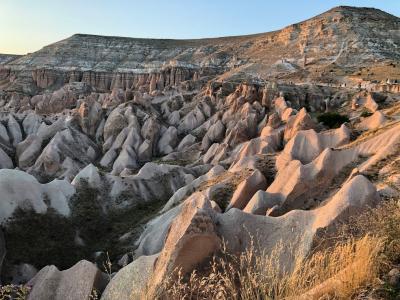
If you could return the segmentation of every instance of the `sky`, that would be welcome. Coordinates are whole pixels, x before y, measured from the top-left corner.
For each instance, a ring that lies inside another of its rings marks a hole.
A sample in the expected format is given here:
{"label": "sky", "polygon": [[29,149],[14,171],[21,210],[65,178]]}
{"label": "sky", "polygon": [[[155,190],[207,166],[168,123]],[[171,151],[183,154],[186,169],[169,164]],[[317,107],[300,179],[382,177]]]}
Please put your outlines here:
{"label": "sky", "polygon": [[381,9],[394,15],[400,16],[400,0],[296,0],[159,0],[7,0],[0,0],[0,53],[17,54],[23,54],[36,51],[47,45],[66,38],[76,33],[148,38],[173,38],[177,39],[211,37],[250,34],[275,30],[300,21],[310,18],[335,6],[343,5],[373,7]]}

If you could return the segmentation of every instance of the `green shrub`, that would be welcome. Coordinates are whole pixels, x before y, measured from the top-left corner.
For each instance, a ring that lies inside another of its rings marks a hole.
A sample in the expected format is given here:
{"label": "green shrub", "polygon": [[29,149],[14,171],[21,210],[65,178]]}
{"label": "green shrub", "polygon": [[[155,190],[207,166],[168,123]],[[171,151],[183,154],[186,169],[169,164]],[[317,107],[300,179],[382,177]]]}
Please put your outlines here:
{"label": "green shrub", "polygon": [[347,116],[334,112],[326,112],[328,113],[323,113],[317,116],[317,118],[318,122],[322,123],[326,126],[330,128],[336,128],[340,127],[343,123],[349,122],[349,118]]}
{"label": "green shrub", "polygon": [[[118,239],[127,232],[132,232],[132,239],[136,238],[140,232],[140,225],[145,223],[164,205],[163,201],[148,203],[140,203],[127,207],[117,209],[103,207],[108,201],[103,199],[98,190],[92,188],[84,181],[79,187],[70,202],[71,213],[69,217],[62,216],[53,209],[48,209],[45,214],[39,214],[32,210],[17,209],[6,223],[2,224],[7,245],[7,250],[4,269],[18,263],[29,263],[39,269],[47,265],[54,265],[61,269],[69,268],[82,259],[93,261],[95,252],[109,253],[111,261],[114,261],[131,249],[131,240],[125,242]],[[77,232],[86,245],[83,246],[77,245],[75,239]],[[124,197],[131,198],[135,196],[127,191]],[[97,261],[102,269],[102,257],[98,257]],[[6,283],[9,278],[4,278]]]}
{"label": "green shrub", "polygon": [[23,300],[27,299],[30,289],[30,287],[22,285],[16,285],[10,284],[12,285],[8,285],[0,286],[0,299],[3,300]]}
{"label": "green shrub", "polygon": [[372,113],[371,112],[367,110],[363,110],[360,116],[366,118],[364,117],[368,117],[372,115]]}
{"label": "green shrub", "polygon": [[33,264],[36,268],[41,268],[49,264],[53,264],[62,269],[69,267],[78,261],[81,256],[81,249],[75,245],[74,241],[75,235],[75,230],[69,219],[49,209],[46,214],[39,214],[30,209],[29,211],[17,209],[12,216],[7,222],[4,230],[5,238],[7,245],[6,261],[15,264],[23,262]]}

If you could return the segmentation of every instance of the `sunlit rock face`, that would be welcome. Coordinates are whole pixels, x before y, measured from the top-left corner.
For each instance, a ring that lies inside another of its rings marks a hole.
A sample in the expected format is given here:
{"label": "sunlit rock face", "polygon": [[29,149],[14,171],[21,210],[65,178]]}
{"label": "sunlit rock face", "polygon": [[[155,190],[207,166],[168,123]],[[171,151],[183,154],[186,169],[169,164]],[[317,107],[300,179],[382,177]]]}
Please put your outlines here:
{"label": "sunlit rock face", "polygon": [[[93,288],[105,291],[102,299],[119,299],[129,294],[135,299],[142,296],[140,289],[146,286],[151,294],[163,293],[163,282],[180,266],[185,274],[209,262],[209,258],[221,248],[223,240],[230,252],[237,254],[252,245],[249,233],[258,237],[258,250],[270,253],[281,240],[290,241],[293,252],[279,257],[279,265],[285,268],[293,266],[292,254],[297,251],[305,258],[312,250],[313,241],[321,230],[335,230],[337,224],[386,198],[400,196],[400,174],[398,169],[400,134],[399,120],[400,80],[400,22],[398,18],[376,9],[345,7],[336,7],[318,16],[273,32],[253,35],[195,40],[164,40],[111,37],[77,34],[24,56],[0,55],[0,222],[5,235],[0,235],[0,263],[5,282],[24,266],[39,272],[30,282],[33,286],[33,296],[45,299],[87,298]],[[108,253],[115,274],[107,288],[108,279],[93,263],[102,270]],[[25,246],[19,235],[41,243],[37,248],[21,251]],[[28,272],[17,278],[30,278],[34,272]]]}

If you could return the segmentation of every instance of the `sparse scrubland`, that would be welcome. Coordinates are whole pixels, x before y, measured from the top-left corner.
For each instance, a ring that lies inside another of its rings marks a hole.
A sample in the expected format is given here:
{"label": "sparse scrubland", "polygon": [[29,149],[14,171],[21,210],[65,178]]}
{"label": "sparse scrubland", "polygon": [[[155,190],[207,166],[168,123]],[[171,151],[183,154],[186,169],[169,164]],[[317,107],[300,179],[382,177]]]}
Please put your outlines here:
{"label": "sparse scrubland", "polygon": [[256,251],[254,244],[238,256],[223,251],[214,257],[210,264],[185,276],[180,275],[165,282],[165,288],[170,299],[240,299],[245,300],[262,299],[364,299],[363,297],[370,299],[398,299],[400,292],[400,287],[394,287],[389,283],[388,272],[400,264],[400,200],[386,200],[377,207],[369,209],[360,215],[353,217],[341,224],[332,232],[321,233],[316,242],[313,250],[305,259],[297,258],[294,268],[290,270],[283,270],[277,259],[285,248],[290,246],[287,241],[281,243],[268,255]]}

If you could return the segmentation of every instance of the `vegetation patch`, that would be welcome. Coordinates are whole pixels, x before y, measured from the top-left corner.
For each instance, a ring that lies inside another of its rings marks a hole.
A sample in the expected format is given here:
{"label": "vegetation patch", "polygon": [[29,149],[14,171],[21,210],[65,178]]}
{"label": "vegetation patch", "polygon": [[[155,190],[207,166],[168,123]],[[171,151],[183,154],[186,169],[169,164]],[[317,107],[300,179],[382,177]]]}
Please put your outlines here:
{"label": "vegetation patch", "polygon": [[363,110],[360,116],[364,118],[369,117],[373,115],[373,113],[365,109],[366,110]]}
{"label": "vegetation patch", "polygon": [[[89,187],[84,181],[79,187],[70,204],[71,208],[71,216],[67,218],[50,209],[43,215],[30,210],[17,209],[9,220],[4,224],[3,229],[7,245],[7,252],[3,270],[9,269],[13,264],[28,263],[39,269],[47,265],[54,265],[61,269],[66,269],[83,259],[94,261],[96,252],[104,253],[104,256],[96,257],[98,265],[101,269],[107,252],[112,262],[118,260],[120,256],[132,250],[131,241],[138,236],[140,225],[148,221],[160,208],[164,204],[160,201],[152,203],[142,203],[119,209],[103,208],[102,197],[98,191]],[[120,237],[129,231],[132,237],[126,242],[120,241]],[[78,236],[85,243],[81,245],[75,241]],[[113,271],[116,271],[117,264],[113,263]],[[6,283],[9,278],[4,278]]]}
{"label": "vegetation patch", "polygon": [[71,266],[84,256],[81,247],[75,245],[74,241],[75,235],[75,230],[70,220],[54,211],[49,209],[46,214],[40,214],[30,210],[25,210],[17,209],[12,216],[6,223],[4,227],[4,233],[7,244],[6,263],[18,264],[19,263],[29,263],[38,268],[53,264],[62,269],[67,268]]}
{"label": "vegetation patch", "polygon": [[354,217],[342,224],[338,224],[335,231],[329,230],[321,231],[310,255],[305,258],[299,256],[295,260],[295,264],[293,270],[282,270],[279,257],[285,257],[287,249],[283,242],[277,244],[274,250],[270,253],[260,253],[252,243],[247,250],[240,254],[227,253],[224,246],[220,253],[214,257],[210,264],[202,267],[183,277],[179,272],[177,278],[170,278],[165,281],[163,291],[172,299],[285,299],[397,299],[400,295],[400,290],[389,283],[387,275],[389,270],[400,263],[400,201],[391,200],[383,203],[376,208],[369,209],[365,212]]}
{"label": "vegetation patch", "polygon": [[342,124],[350,121],[348,117],[335,112],[326,112],[328,113],[323,113],[318,115],[317,118],[318,122],[322,123],[326,126],[330,128],[339,128]]}

